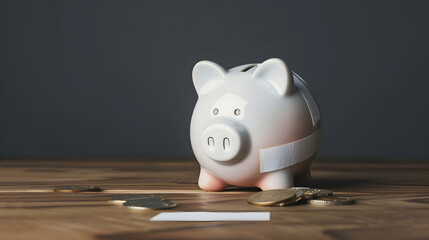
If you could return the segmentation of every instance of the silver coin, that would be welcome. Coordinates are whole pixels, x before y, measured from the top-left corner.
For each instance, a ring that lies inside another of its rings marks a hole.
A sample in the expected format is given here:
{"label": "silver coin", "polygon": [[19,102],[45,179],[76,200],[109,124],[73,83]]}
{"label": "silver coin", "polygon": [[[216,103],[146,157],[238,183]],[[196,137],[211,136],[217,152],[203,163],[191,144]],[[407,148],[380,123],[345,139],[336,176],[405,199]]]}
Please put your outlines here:
{"label": "silver coin", "polygon": [[176,203],[166,200],[146,199],[136,199],[134,200],[130,200],[125,202],[123,205],[131,209],[145,210],[150,209],[164,209],[176,207],[177,205]]}
{"label": "silver coin", "polygon": [[154,199],[161,200],[165,199],[162,195],[154,194],[130,194],[126,195],[119,195],[113,196],[108,199],[108,202],[118,204],[122,204],[128,200],[143,199]]}

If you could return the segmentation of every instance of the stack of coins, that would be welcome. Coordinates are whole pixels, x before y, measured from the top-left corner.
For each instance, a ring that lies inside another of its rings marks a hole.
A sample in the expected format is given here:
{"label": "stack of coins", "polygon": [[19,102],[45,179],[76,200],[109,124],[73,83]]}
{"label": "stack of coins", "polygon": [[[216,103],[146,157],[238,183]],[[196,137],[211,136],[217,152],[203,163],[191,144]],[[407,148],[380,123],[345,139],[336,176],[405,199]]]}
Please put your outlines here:
{"label": "stack of coins", "polygon": [[110,197],[108,201],[110,203],[116,204],[120,204],[128,208],[133,209],[143,210],[154,209],[166,209],[175,207],[177,204],[168,200],[163,196],[155,194],[130,194],[128,195],[119,195]]}
{"label": "stack of coins", "polygon": [[249,196],[247,200],[249,204],[257,206],[285,206],[294,204],[299,203],[308,203],[312,205],[323,206],[346,205],[353,204],[354,202],[353,198],[347,197],[333,196],[333,192],[329,190],[321,189],[313,189],[305,187],[296,187],[288,189],[276,189],[258,192]]}

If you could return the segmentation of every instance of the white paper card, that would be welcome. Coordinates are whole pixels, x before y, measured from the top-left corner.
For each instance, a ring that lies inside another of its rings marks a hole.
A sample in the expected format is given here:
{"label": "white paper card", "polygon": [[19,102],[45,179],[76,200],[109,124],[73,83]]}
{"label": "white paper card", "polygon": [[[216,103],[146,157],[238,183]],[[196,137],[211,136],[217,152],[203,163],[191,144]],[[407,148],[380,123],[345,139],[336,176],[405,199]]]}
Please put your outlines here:
{"label": "white paper card", "polygon": [[163,212],[151,218],[150,221],[270,221],[270,212]]}

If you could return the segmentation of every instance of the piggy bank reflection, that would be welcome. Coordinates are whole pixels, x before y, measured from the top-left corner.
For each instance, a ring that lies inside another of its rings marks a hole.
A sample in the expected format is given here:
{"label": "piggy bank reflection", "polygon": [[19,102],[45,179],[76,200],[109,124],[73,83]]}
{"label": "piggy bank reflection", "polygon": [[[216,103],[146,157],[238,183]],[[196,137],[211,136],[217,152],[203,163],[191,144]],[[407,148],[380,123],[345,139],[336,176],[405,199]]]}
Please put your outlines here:
{"label": "piggy bank reflection", "polygon": [[245,187],[258,187],[263,190],[289,188],[295,185],[305,186],[310,184],[311,178],[310,165],[320,147],[321,141],[321,117],[317,104],[309,91],[306,83],[297,75],[290,70],[282,60],[273,58],[259,64],[246,64],[226,70],[217,64],[209,61],[200,61],[194,66],[192,74],[193,82],[198,95],[198,99],[193,112],[190,128],[190,136],[192,148],[201,168],[198,183],[201,189],[212,191],[219,191],[230,185]]}

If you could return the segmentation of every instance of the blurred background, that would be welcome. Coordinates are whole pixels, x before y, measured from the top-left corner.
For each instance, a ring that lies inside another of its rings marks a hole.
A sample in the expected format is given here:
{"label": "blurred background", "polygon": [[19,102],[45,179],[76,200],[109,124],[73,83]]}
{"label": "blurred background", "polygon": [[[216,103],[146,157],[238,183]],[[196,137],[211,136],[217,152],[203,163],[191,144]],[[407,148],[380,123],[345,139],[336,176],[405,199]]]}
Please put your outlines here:
{"label": "blurred background", "polygon": [[428,137],[429,133],[429,1],[181,1],[175,0],[131,1],[127,0],[115,1],[16,1],[0,1],[0,158],[7,158],[122,158],[193,158],[189,137],[189,123],[197,97],[192,83],[191,72],[195,63],[205,59],[214,61],[227,68],[247,63],[261,62],[272,57],[279,57],[308,82],[322,112],[324,127],[324,142],[318,157],[345,159],[360,158],[383,159],[429,159]]}

